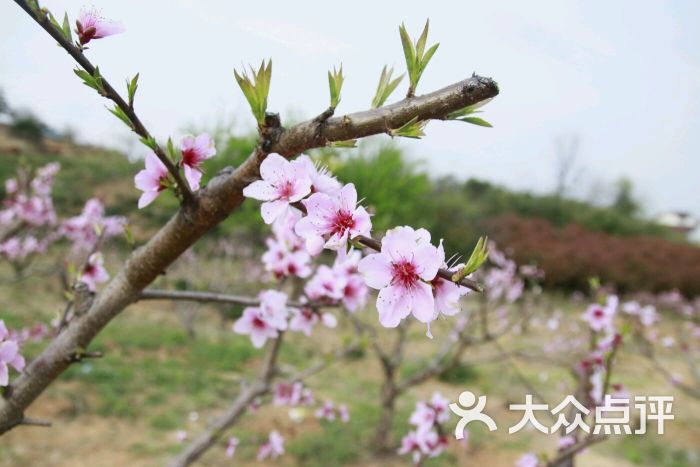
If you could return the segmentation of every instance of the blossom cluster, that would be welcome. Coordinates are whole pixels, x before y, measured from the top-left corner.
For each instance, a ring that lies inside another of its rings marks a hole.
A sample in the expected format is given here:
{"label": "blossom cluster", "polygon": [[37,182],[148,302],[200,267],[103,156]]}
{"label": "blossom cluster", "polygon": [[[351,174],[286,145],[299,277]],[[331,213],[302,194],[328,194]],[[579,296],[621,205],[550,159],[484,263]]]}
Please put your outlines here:
{"label": "blossom cluster", "polygon": [[[176,162],[177,166],[183,170],[185,178],[191,190],[195,191],[199,190],[203,173],[202,163],[217,154],[213,139],[206,132],[197,136],[188,135],[182,138],[179,148],[180,152],[180,159]],[[171,185],[168,169],[162,161],[153,153],[149,153],[145,159],[145,168],[136,174],[134,179],[135,187],[143,192],[139,199],[138,204],[139,209],[146,207],[156,199],[158,195]]]}
{"label": "blossom cluster", "polygon": [[103,204],[98,198],[93,198],[87,201],[80,215],[65,220],[60,226],[58,230],[59,234],[72,242],[73,250],[77,252],[90,250],[97,244],[100,237],[107,239],[122,234],[127,221],[123,216],[105,216],[105,209]]}
{"label": "blossom cluster", "polygon": [[331,422],[337,419],[346,424],[350,419],[349,410],[345,404],[340,404],[336,407],[334,403],[330,401],[326,401],[323,405],[316,410],[315,414],[315,418]]}
{"label": "blossom cluster", "polygon": [[[446,265],[442,242],[437,246],[431,244],[430,234],[424,229],[415,230],[410,226],[398,227],[387,232],[383,239],[380,252],[362,258],[360,253],[347,248],[353,240],[365,238],[370,234],[372,227],[370,216],[364,207],[358,205],[357,193],[353,183],[341,184],[324,169],[315,166],[305,154],[292,162],[273,152],[267,156],[260,166],[261,180],[252,183],[242,191],[245,196],[262,201],[261,214],[264,221],[273,226],[274,236],[267,240],[268,250],[263,258],[266,269],[276,277],[296,276],[305,278],[310,276],[310,260],[324,249],[335,251],[338,256],[333,266],[321,265],[307,283],[305,293],[309,300],[322,303],[341,303],[352,312],[365,304],[367,291],[363,284],[379,291],[377,302],[380,323],[386,327],[395,327],[411,314],[421,322],[428,324],[442,314],[451,316],[459,312],[459,298],[469,290],[437,275],[438,270]],[[313,316],[307,312],[307,320],[314,320]],[[297,207],[299,212],[290,210],[290,206]]]}
{"label": "blossom cluster", "polygon": [[444,435],[443,425],[449,420],[449,401],[441,396],[440,392],[435,392],[429,401],[419,401],[408,422],[416,428],[402,438],[401,445],[397,452],[401,455],[406,455],[410,454],[415,465],[419,465],[424,459],[438,457],[447,446],[448,437]]}
{"label": "blossom cluster", "polygon": [[243,311],[242,316],[233,324],[233,331],[239,334],[248,335],[255,348],[261,348],[267,340],[277,338],[281,331],[290,330],[310,335],[312,327],[319,321],[328,327],[336,327],[336,318],[330,313],[320,313],[313,307],[290,308],[287,304],[288,296],[283,292],[272,290],[262,291],[259,295],[260,305],[247,307]]}
{"label": "blossom cluster", "polygon": [[[123,233],[126,219],[120,216],[106,216],[104,206],[101,201],[95,198],[88,200],[80,214],[62,221],[58,221],[53,205],[52,196],[53,184],[61,165],[55,163],[50,163],[38,169],[32,178],[28,178],[27,174],[20,170],[17,177],[5,180],[6,196],[3,202],[3,208],[0,212],[0,228],[7,229],[12,234],[0,244],[0,254],[7,260],[20,268],[25,267],[31,256],[45,252],[48,246],[57,240],[64,238],[71,242],[73,253],[78,254],[94,250],[98,247],[99,239],[107,239]],[[87,259],[79,280],[84,280],[93,291],[98,283],[106,281],[109,277],[103,267],[101,255],[96,252]]]}
{"label": "blossom cluster", "polygon": [[489,242],[489,260],[491,266],[485,269],[482,274],[482,278],[486,292],[487,298],[492,301],[504,300],[509,303],[513,303],[523,294],[525,283],[521,276],[532,278],[540,277],[541,271],[535,267],[522,265],[519,271],[516,263],[499,250],[494,242]]}
{"label": "blossom cluster", "polygon": [[9,385],[9,365],[19,372],[23,370],[25,365],[24,357],[20,353],[20,348],[18,339],[11,334],[6,327],[4,321],[0,319],[0,387]]}
{"label": "blossom cluster", "polygon": [[17,233],[6,238],[0,244],[0,254],[9,261],[14,263],[24,260],[31,255],[44,252],[50,243],[55,240],[55,236],[49,235],[41,231],[53,227],[57,222],[57,217],[55,212],[51,195],[56,174],[60,168],[59,163],[50,163],[38,169],[32,179],[27,179],[27,174],[20,172],[17,177],[6,180],[5,185],[6,197],[3,201],[0,211],[0,230],[5,230]]}

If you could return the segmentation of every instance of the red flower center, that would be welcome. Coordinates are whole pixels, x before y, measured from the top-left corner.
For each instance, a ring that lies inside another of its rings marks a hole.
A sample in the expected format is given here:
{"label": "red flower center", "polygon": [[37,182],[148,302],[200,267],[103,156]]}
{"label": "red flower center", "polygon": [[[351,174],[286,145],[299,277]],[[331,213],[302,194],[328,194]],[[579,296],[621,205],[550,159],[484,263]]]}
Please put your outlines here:
{"label": "red flower center", "polygon": [[353,217],[352,213],[344,210],[339,210],[336,214],[333,220],[333,229],[332,233],[341,235],[347,230],[351,228],[355,225],[355,221]]}
{"label": "red flower center", "polygon": [[418,277],[415,266],[411,261],[403,260],[397,263],[392,263],[392,268],[393,282],[405,288],[412,288],[418,281]]}
{"label": "red flower center", "polygon": [[283,199],[289,199],[292,195],[294,191],[293,182],[288,180],[284,182],[278,187],[278,193],[280,198]]}
{"label": "red flower center", "polygon": [[196,167],[200,162],[198,154],[193,148],[189,148],[182,151],[182,165],[187,165],[191,167]]}
{"label": "red flower center", "polygon": [[255,316],[252,321],[252,324],[254,328],[259,329],[264,329],[267,327],[267,323],[264,320],[257,316]]}
{"label": "red flower center", "polygon": [[596,319],[600,319],[604,317],[604,313],[602,309],[598,308],[593,311],[593,315]]}

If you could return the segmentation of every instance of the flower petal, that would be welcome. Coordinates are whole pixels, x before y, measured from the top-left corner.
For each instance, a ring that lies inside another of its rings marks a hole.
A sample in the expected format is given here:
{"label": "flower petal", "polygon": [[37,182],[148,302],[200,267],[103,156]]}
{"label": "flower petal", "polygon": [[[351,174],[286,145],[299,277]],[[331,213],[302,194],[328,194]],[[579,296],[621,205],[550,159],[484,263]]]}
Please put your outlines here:
{"label": "flower petal", "polygon": [[423,282],[419,282],[411,291],[411,312],[418,320],[424,323],[428,323],[435,318],[435,306],[431,286]]}
{"label": "flower petal", "polygon": [[377,300],[377,309],[379,313],[380,324],[385,327],[392,328],[397,327],[402,320],[410,314],[412,305],[410,296],[404,288],[396,286],[389,286],[380,290]]}
{"label": "flower petal", "polygon": [[261,214],[265,223],[270,224],[281,215],[286,211],[289,205],[288,201],[282,200],[276,200],[272,201],[264,202],[261,207]]}
{"label": "flower petal", "polygon": [[275,188],[271,184],[264,180],[260,180],[252,183],[243,189],[243,196],[263,201],[270,201],[278,198]]}
{"label": "flower petal", "polygon": [[358,270],[364,277],[365,282],[370,288],[379,289],[388,286],[392,279],[391,263],[388,257],[382,253],[375,253],[367,256],[361,260],[358,265]]}

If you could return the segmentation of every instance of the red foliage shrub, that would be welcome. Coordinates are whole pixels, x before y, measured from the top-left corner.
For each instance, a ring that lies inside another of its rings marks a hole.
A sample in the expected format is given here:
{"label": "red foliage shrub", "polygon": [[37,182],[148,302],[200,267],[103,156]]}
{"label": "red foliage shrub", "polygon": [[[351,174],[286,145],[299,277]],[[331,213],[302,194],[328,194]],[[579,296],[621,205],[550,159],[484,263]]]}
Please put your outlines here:
{"label": "red foliage shrub", "polygon": [[634,291],[662,292],[676,288],[689,298],[700,294],[700,248],[688,244],[674,243],[659,238],[640,236],[623,237],[587,230],[576,224],[571,224],[559,229],[546,220],[535,218],[525,218],[512,214],[486,220],[485,229],[489,235],[519,263],[536,262],[546,273],[545,286],[582,290],[586,290],[588,279],[596,275],[604,283],[614,284],[621,292]]}

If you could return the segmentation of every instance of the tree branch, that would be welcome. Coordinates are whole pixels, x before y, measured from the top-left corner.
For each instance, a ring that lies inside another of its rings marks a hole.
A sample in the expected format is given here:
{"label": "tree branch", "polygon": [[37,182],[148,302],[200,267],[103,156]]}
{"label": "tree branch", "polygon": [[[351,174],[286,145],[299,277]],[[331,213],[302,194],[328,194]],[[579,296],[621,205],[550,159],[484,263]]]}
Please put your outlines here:
{"label": "tree branch", "polygon": [[[95,76],[96,67],[92,64],[79,48],[64,37],[61,31],[57,30],[43,11],[35,11],[26,0],[13,0],[43,28],[81,67],[91,75]],[[104,91],[103,96],[112,101],[125,113],[133,126],[132,130],[142,138],[151,139],[151,135],[145,127],[133,109],[102,75],[101,81]],[[159,145],[155,144],[153,151],[173,177],[185,202],[192,202],[194,198],[189,186],[181,175],[178,169]]]}
{"label": "tree branch", "polygon": [[319,133],[313,121],[304,122],[288,129],[281,128],[271,134],[266,151],[259,147],[233,172],[226,171],[213,178],[206,187],[195,194],[196,202],[185,205],[143,246],[135,250],[113,278],[95,298],[90,309],[85,315],[71,321],[68,327],[53,340],[36,359],[29,364],[23,374],[12,383],[11,388],[0,409],[0,435],[19,424],[25,410],[69,365],[67,358],[80,348],[87,348],[93,338],[128,305],[138,300],[142,291],[184,252],[206,233],[225,219],[240,206],[244,199],[242,191],[247,185],[260,178],[259,167],[268,153],[275,152],[291,158],[308,149],[322,146],[333,141],[340,141],[384,133],[386,126],[399,127],[415,117],[419,119],[444,119],[449,113],[498,95],[498,87],[493,80],[475,76],[429,94],[406,100],[381,108],[329,119]]}
{"label": "tree branch", "polygon": [[592,445],[599,443],[607,439],[608,435],[589,435],[581,441],[570,447],[557,455],[557,457],[547,463],[547,467],[560,467],[566,465],[570,459],[581,451]]}
{"label": "tree branch", "polygon": [[[165,290],[153,289],[146,289],[140,295],[139,300],[161,300],[190,301],[202,303],[210,303],[208,302],[236,304],[243,306],[257,306],[261,303],[257,297],[227,294],[213,292]],[[287,307],[294,308],[303,308],[307,307],[315,309],[326,307],[340,306],[336,303],[329,303],[331,304],[312,302],[307,303],[295,302],[287,302]]]}
{"label": "tree branch", "polygon": [[[261,397],[270,392],[273,378],[276,373],[276,361],[278,356],[281,338],[278,338],[268,352],[259,376],[251,386],[244,388],[225,413],[214,422],[212,426],[207,429],[188,445],[185,449],[169,466],[174,467],[184,467],[193,463],[215,444],[225,431],[231,427],[257,397]],[[292,381],[302,381],[329,367],[333,362],[345,357],[359,348],[359,343],[353,343],[348,346],[335,352],[332,359],[326,359],[285,379]]]}
{"label": "tree branch", "polygon": [[273,341],[267,352],[263,366],[257,379],[249,386],[245,387],[224,414],[214,421],[212,425],[191,442],[179,456],[171,463],[171,467],[182,467],[190,465],[212,446],[229,427],[234,424],[250,405],[256,397],[259,397],[269,391],[270,385],[275,372],[276,363],[282,339],[282,335]]}

